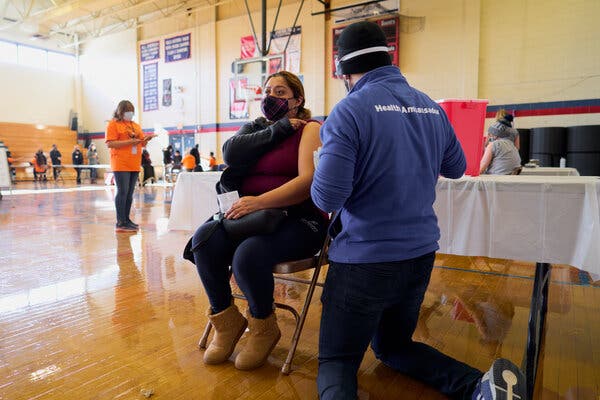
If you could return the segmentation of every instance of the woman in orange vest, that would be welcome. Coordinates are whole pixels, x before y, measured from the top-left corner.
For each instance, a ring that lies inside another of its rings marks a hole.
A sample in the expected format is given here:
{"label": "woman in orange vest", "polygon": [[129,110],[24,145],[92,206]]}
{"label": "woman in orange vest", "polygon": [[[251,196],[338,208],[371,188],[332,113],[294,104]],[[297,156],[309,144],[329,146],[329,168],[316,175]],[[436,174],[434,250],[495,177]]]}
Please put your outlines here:
{"label": "woman in orange vest", "polygon": [[110,149],[111,159],[111,167],[117,189],[115,200],[117,219],[115,230],[118,232],[137,231],[140,227],[130,219],[130,215],[133,193],[138,180],[141,162],[142,149],[154,135],[145,136],[140,125],[133,121],[134,107],[130,101],[123,100],[118,105],[106,129],[105,142]]}

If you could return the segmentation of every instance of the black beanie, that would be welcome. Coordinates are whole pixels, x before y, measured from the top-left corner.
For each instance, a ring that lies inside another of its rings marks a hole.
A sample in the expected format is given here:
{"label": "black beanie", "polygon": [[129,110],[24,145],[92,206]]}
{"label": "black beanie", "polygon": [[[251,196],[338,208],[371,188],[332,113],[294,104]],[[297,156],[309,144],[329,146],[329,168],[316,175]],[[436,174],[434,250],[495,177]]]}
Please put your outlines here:
{"label": "black beanie", "polygon": [[337,41],[338,53],[337,57],[338,67],[338,74],[346,75],[366,72],[379,67],[387,65],[391,65],[391,59],[389,54],[385,35],[381,28],[376,23],[365,21],[361,21],[350,25],[344,28]]}

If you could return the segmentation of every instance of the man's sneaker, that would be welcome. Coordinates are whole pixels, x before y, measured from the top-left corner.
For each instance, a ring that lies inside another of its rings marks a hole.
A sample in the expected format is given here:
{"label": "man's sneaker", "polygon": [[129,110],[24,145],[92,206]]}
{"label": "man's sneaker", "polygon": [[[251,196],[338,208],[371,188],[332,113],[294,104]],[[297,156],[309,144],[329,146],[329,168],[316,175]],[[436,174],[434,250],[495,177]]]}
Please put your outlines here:
{"label": "man's sneaker", "polygon": [[506,359],[496,359],[489,370],[483,376],[477,386],[472,396],[472,400],[527,400],[525,376],[519,368],[510,361]]}
{"label": "man's sneaker", "polygon": [[115,227],[115,232],[137,232],[138,229],[125,223],[117,223]]}

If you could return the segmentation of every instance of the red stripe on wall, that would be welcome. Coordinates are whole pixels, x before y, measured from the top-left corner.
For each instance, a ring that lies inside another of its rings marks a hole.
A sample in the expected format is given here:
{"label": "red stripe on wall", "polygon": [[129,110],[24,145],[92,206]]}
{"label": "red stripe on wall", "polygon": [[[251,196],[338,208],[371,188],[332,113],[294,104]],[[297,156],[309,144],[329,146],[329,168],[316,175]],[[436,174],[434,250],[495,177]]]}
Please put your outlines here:
{"label": "red stripe on wall", "polygon": [[[600,106],[581,106],[579,107],[566,107],[556,108],[534,109],[529,109],[515,110],[511,112],[516,116],[514,117],[537,116],[560,115],[575,114],[600,113]],[[496,114],[496,111],[491,112],[489,110],[486,114],[486,118],[494,118]]]}

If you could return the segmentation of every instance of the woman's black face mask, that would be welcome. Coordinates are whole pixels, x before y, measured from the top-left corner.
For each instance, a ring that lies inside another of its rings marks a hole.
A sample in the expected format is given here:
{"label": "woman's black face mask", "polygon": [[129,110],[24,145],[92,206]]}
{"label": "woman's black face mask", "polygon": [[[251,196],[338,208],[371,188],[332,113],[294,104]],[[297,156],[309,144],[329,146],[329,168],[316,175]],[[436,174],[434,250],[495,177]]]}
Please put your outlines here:
{"label": "woman's black face mask", "polygon": [[284,117],[289,111],[289,106],[288,101],[292,98],[281,98],[268,95],[262,99],[261,104],[261,109],[266,118],[271,121],[276,121]]}

